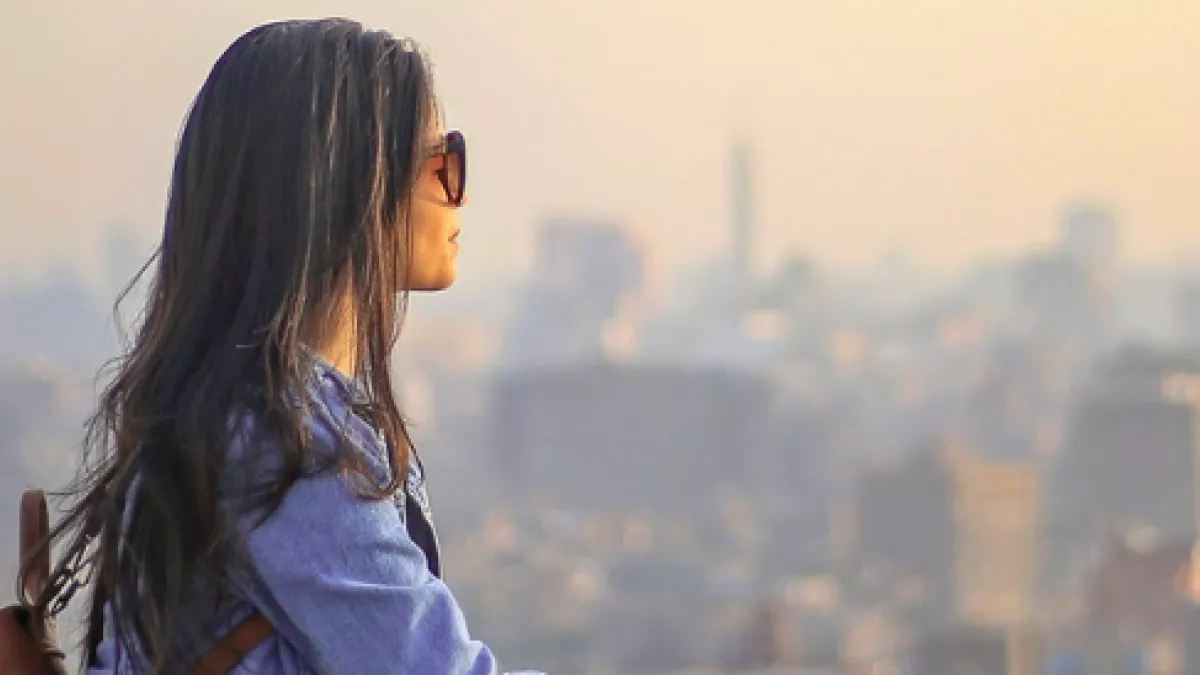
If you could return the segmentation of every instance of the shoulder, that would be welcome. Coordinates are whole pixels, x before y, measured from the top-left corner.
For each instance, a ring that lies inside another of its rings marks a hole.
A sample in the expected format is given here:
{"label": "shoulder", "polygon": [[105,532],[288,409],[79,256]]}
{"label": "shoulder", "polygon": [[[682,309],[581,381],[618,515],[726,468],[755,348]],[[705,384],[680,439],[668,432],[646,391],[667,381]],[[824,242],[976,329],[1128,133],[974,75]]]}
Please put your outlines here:
{"label": "shoulder", "polygon": [[[346,474],[345,467],[355,467],[363,480],[373,484],[358,486],[368,490],[391,483],[391,463],[388,448],[378,431],[355,413],[342,393],[318,375],[309,380],[291,403],[300,427],[283,433],[263,413],[246,409],[237,410],[230,416],[229,442],[220,477],[222,494],[227,499],[253,499],[277,488],[285,481],[292,483],[323,475]],[[347,474],[338,478],[350,479]]]}

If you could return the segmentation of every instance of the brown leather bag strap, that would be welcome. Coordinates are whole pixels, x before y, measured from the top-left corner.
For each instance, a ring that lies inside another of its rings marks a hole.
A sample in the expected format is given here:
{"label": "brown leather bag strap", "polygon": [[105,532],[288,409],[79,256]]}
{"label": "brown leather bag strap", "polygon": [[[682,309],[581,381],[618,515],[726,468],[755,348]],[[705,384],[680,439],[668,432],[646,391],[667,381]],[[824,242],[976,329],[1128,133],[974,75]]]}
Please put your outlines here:
{"label": "brown leather bag strap", "polygon": [[260,612],[256,612],[241,623],[189,671],[189,675],[224,675],[237,666],[246,655],[274,632],[274,628],[268,619]]}
{"label": "brown leather bag strap", "polygon": [[[50,578],[51,570],[51,559],[49,541],[49,516],[44,492],[40,490],[27,490],[22,494],[19,512],[19,549],[24,575],[20,585],[21,601],[27,605],[36,605]],[[35,641],[42,658],[42,672],[52,675],[67,675],[64,653],[58,645],[56,632],[53,619],[34,607],[28,612],[25,626],[29,636]]]}
{"label": "brown leather bag strap", "polygon": [[23,564],[29,563],[27,574],[22,580],[21,588],[25,596],[24,600],[29,603],[36,602],[50,576],[51,571],[50,548],[46,541],[49,535],[49,515],[44,492],[40,490],[27,490],[22,494],[19,519],[20,556]]}

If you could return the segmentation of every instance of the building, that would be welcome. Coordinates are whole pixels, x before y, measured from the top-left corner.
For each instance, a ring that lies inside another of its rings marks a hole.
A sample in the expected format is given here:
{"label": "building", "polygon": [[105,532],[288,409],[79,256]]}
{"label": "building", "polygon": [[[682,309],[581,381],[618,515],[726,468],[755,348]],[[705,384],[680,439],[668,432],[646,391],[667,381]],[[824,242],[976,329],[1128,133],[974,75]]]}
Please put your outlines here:
{"label": "building", "polygon": [[[1195,625],[1195,608],[1186,597],[1187,577],[1193,554],[1194,544],[1191,538],[1168,541],[1157,541],[1134,532],[1112,536],[1090,581],[1088,596],[1088,635],[1090,646],[1087,656],[1091,666],[1100,672],[1123,662],[1140,664],[1141,672],[1158,673],[1194,673],[1195,660],[1187,652]],[[1190,666],[1186,671],[1180,668],[1185,661]]]}
{"label": "building", "polygon": [[751,148],[746,141],[735,143],[732,154],[730,168],[731,232],[732,271],[740,302],[745,304],[749,299],[747,295],[755,284],[754,248],[757,236],[756,228]]}
{"label": "building", "polygon": [[535,265],[537,286],[551,295],[570,298],[588,305],[589,310],[602,314],[614,313],[622,296],[641,292],[644,281],[644,253],[627,228],[617,221],[577,217],[559,217],[546,220],[538,231]]}
{"label": "building", "polygon": [[1200,348],[1200,280],[1193,279],[1181,283],[1176,290],[1174,301],[1174,314],[1176,331],[1181,341],[1190,349]]}
{"label": "building", "polygon": [[1035,255],[1024,261],[1016,272],[1015,289],[1020,311],[1028,325],[1030,333],[1035,337],[1065,340],[1088,349],[1103,347],[1113,318],[1111,294],[1098,287],[1086,268],[1071,258],[1055,253]]}
{"label": "building", "polygon": [[1111,277],[1118,263],[1119,241],[1118,227],[1115,215],[1103,205],[1091,203],[1079,203],[1071,207],[1065,215],[1062,224],[1060,248],[1065,257],[1077,263],[1097,277]]}
{"label": "building", "polygon": [[666,515],[701,519],[704,513],[718,508],[718,491],[722,486],[746,489],[752,475],[751,468],[770,420],[771,387],[762,379],[734,373],[596,362],[578,366],[508,375],[501,378],[493,392],[490,436],[493,456],[518,501],[574,511]]}
{"label": "building", "polygon": [[914,614],[919,624],[936,627],[957,624],[1003,629],[1025,624],[1033,617],[1042,530],[1038,481],[1035,465],[1029,460],[991,461],[951,440],[944,440],[903,464],[867,473],[858,490],[858,546],[861,562],[886,576],[880,585],[887,592],[915,581],[923,590]]}
{"label": "building", "polygon": [[970,673],[978,675],[1038,675],[1040,671],[1041,651],[1040,636],[1029,627],[1019,627],[1001,631],[961,627],[952,630],[927,634],[919,639],[913,651],[911,667],[907,672],[918,673],[922,675],[957,675],[961,673]]}
{"label": "building", "polygon": [[1200,361],[1186,355],[1131,348],[1119,351],[1098,367],[1082,385],[1068,421],[1063,452],[1054,474],[1055,527],[1060,536],[1085,552],[1103,544],[1113,529],[1147,526],[1169,537],[1191,537],[1196,533],[1198,504],[1196,487],[1197,403],[1200,399],[1195,381],[1200,372]]}
{"label": "building", "polygon": [[1187,604],[1183,580],[1191,563],[1194,544],[1191,538],[1164,542],[1139,540],[1135,533],[1116,533],[1111,539],[1091,580],[1089,599],[1089,619],[1093,624],[1109,627],[1113,633],[1140,640],[1173,630],[1183,618]]}
{"label": "building", "polygon": [[509,369],[558,365],[586,361],[606,352],[609,338],[614,332],[628,331],[627,323],[637,323],[646,274],[644,252],[641,246],[619,222],[582,218],[551,218],[539,229],[532,280],[504,346],[503,361]]}
{"label": "building", "polygon": [[1002,628],[1026,624],[1034,619],[1042,527],[1042,513],[1038,475],[1031,461],[984,461],[972,456],[960,457],[954,468],[955,502],[955,562],[957,586],[956,593],[959,618],[970,625]]}
{"label": "building", "polygon": [[937,448],[930,448],[905,462],[868,471],[858,480],[856,525],[858,558],[867,566],[885,569],[896,580],[915,576],[929,583],[926,601],[932,614],[947,615],[951,610],[952,601],[950,580],[954,578],[954,535],[953,484],[949,466]]}
{"label": "building", "polygon": [[1063,219],[1057,248],[1029,257],[1019,267],[1015,274],[1016,300],[1036,336],[1065,340],[1089,351],[1108,348],[1116,325],[1115,311],[1118,256],[1118,237],[1115,217],[1101,206],[1082,204],[1070,209]]}

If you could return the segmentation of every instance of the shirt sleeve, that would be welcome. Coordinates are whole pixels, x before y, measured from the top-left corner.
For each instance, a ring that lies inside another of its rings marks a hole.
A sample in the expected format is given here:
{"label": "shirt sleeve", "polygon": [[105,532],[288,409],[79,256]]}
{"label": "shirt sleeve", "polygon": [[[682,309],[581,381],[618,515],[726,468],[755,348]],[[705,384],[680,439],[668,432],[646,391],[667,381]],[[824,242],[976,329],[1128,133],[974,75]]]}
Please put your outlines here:
{"label": "shirt sleeve", "polygon": [[367,501],[354,494],[338,471],[327,471],[295,482],[274,514],[247,534],[247,551],[257,576],[288,624],[302,636],[319,672],[364,674],[495,675],[500,669],[490,649],[469,636],[464,616],[447,586],[428,571],[424,555],[408,536],[395,505],[388,501]]}

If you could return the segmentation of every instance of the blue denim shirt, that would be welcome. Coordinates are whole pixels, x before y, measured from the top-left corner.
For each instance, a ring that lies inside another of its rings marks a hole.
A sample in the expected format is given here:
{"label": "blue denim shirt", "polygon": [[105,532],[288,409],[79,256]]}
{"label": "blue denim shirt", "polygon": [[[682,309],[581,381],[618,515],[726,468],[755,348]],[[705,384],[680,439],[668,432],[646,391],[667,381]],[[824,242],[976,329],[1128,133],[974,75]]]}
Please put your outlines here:
{"label": "blue denim shirt", "polygon": [[[437,547],[421,475],[415,466],[408,478],[408,490],[398,490],[393,501],[366,501],[356,496],[343,477],[333,470],[297,481],[272,516],[256,528],[246,521],[246,541],[252,569],[228,615],[231,626],[258,608],[271,622],[277,631],[251,651],[231,674],[329,675],[342,674],[495,675],[500,669],[489,647],[470,637],[464,617],[448,587],[436,575]],[[385,466],[387,449],[379,433],[350,411],[351,381],[317,357],[307,392],[314,409],[314,440],[331,442],[336,428],[340,428],[371,465]],[[98,649],[98,664],[88,670],[89,675],[135,672],[121,655],[110,632]],[[430,556],[409,535],[415,517],[428,526]]]}

